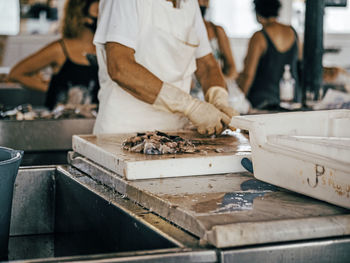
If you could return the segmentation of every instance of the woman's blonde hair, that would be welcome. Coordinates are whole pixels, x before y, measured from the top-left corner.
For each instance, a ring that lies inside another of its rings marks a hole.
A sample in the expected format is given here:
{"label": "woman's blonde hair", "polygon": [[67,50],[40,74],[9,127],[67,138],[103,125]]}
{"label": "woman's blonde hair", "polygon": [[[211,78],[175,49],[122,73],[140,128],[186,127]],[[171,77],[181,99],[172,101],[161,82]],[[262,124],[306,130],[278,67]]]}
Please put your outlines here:
{"label": "woman's blonde hair", "polygon": [[97,2],[100,0],[67,0],[65,4],[64,10],[64,14],[62,22],[62,36],[66,38],[74,38],[78,36],[79,36],[81,30],[85,23],[85,17],[89,15],[88,10],[90,6],[93,2]]}

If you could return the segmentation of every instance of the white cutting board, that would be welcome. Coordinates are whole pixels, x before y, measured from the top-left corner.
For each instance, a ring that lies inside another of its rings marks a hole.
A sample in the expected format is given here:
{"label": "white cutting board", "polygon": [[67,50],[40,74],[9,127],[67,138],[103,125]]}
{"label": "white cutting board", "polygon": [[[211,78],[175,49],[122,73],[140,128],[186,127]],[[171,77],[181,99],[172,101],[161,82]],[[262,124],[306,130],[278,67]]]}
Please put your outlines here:
{"label": "white cutting board", "polygon": [[246,171],[240,164],[242,158],[251,156],[249,140],[243,134],[236,132],[232,132],[224,136],[213,138],[200,137],[196,132],[188,131],[189,132],[170,133],[202,142],[198,147],[202,152],[191,154],[187,153],[179,154],[153,155],[147,155],[140,153],[132,153],[122,149],[122,144],[125,139],[135,135],[136,134],[94,135],[74,135],[72,144],[74,151],[84,156],[103,167],[108,169],[129,180],[174,177],[200,175],[230,173]]}

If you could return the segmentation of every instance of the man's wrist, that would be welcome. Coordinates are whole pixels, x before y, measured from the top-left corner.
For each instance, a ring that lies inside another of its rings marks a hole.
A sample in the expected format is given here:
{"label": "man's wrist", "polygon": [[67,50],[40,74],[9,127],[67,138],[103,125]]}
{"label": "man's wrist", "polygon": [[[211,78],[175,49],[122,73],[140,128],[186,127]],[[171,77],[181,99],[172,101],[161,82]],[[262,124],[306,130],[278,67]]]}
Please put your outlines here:
{"label": "man's wrist", "polygon": [[155,108],[172,112],[180,112],[186,115],[186,113],[191,110],[189,109],[194,105],[192,105],[194,101],[190,94],[189,94],[173,85],[169,83],[164,82],[160,91],[153,105]]}

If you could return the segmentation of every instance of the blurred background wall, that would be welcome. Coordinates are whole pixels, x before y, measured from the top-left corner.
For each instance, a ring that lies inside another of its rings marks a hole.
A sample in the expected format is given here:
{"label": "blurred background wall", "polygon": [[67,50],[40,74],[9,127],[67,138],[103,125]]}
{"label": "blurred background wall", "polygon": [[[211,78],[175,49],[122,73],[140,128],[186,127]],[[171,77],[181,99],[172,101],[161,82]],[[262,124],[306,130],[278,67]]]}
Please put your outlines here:
{"label": "blurred background wall", "polygon": [[[61,16],[64,3],[64,0],[20,0],[20,30],[19,34],[5,37],[0,37],[0,67],[5,69],[13,66],[16,62],[39,49],[43,46],[59,37],[59,20]],[[249,39],[254,31],[260,28],[256,21],[252,4],[252,0],[211,0],[211,5],[208,14],[208,18],[217,24],[222,25],[230,38],[231,45],[238,70],[242,69]],[[348,3],[347,7],[328,7],[325,9],[324,32],[325,34],[324,45],[327,52],[324,56],[324,66],[339,66],[350,69],[350,4]],[[304,0],[281,0],[283,8],[280,13],[280,20],[287,24],[293,24],[302,40],[303,34],[305,10],[305,4]],[[7,3],[18,0],[0,0],[0,7],[2,2]]]}

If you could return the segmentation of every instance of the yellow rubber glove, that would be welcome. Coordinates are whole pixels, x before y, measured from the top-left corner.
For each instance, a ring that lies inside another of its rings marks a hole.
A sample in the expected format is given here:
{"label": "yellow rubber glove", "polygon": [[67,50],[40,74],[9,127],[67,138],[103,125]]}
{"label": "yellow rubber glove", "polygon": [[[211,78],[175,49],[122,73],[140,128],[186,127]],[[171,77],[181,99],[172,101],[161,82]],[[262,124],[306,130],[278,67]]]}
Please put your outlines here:
{"label": "yellow rubber glove", "polygon": [[218,109],[222,112],[224,113],[231,118],[234,116],[236,116],[240,114],[232,108],[229,104],[228,99],[228,93],[225,88],[217,86],[212,86],[214,87],[209,88],[205,96],[206,101],[207,101],[212,104]]}
{"label": "yellow rubber glove", "polygon": [[210,135],[214,134],[220,134],[225,126],[229,125],[231,118],[219,110],[209,103],[193,98],[193,97],[180,89],[167,83],[164,83],[162,88],[157,97],[153,105],[155,108],[167,111],[174,113],[181,113],[188,117],[195,126],[200,134],[206,134]]}

